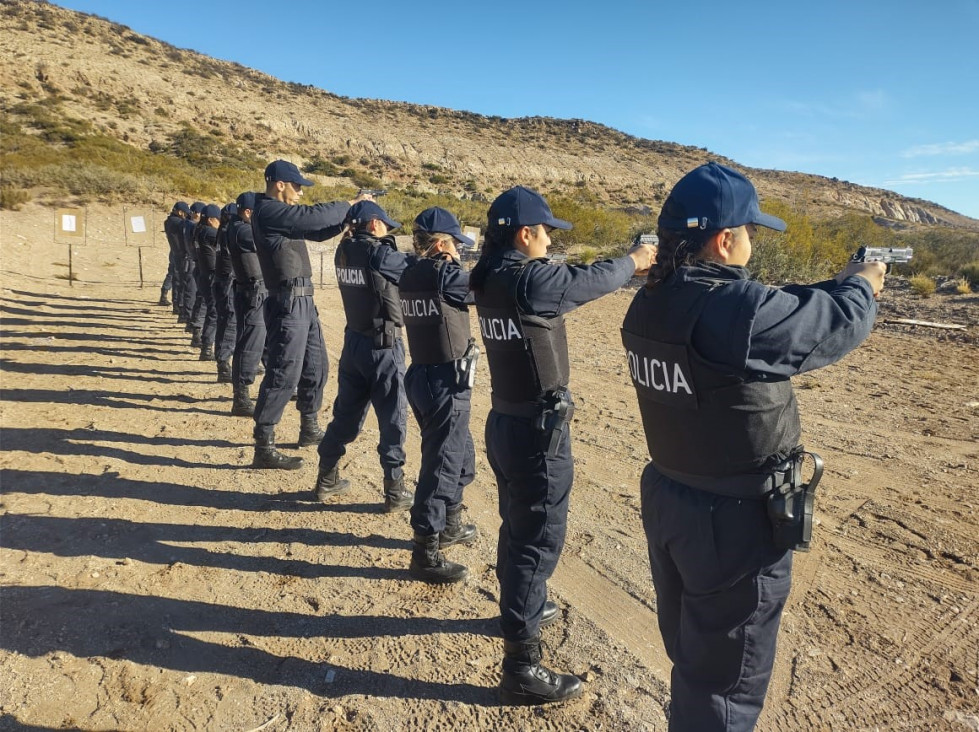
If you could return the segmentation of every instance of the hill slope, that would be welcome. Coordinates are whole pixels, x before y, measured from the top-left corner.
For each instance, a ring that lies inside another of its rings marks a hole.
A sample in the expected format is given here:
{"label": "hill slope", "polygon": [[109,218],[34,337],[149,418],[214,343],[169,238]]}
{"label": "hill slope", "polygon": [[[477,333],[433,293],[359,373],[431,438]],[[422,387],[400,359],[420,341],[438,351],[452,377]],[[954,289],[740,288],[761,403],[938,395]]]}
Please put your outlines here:
{"label": "hill slope", "polygon": [[[284,82],[234,63],[221,61],[144,36],[117,23],[44,3],[24,0],[6,0],[0,4],[0,54],[7,62],[0,67],[0,103],[6,111],[20,103],[57,99],[67,114],[90,122],[103,133],[139,147],[164,150],[178,132],[189,128],[265,159],[282,155],[299,162],[319,158],[329,162],[337,176],[359,173],[382,179],[384,183],[479,198],[519,182],[547,191],[583,186],[611,205],[657,207],[672,184],[687,170],[709,159],[737,164],[705,149],[637,138],[588,121],[541,118],[506,119],[421,105],[340,97],[313,87]],[[817,217],[854,210],[897,222],[935,224],[979,230],[979,222],[929,202],[818,176],[765,170],[749,170],[763,197],[778,198]]]}

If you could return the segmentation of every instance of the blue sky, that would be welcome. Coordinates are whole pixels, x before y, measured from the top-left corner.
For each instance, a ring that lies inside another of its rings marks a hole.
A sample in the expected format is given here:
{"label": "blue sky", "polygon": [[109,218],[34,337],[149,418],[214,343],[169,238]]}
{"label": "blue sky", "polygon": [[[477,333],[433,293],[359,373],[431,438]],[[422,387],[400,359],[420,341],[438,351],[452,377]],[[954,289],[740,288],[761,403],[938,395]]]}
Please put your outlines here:
{"label": "blue sky", "polygon": [[814,173],[932,201],[979,219],[979,0],[827,0],[817,3],[687,0],[681,2],[548,0],[370,1],[361,3],[188,0],[60,0],[55,4],[102,16],[178,46],[252,67],[284,80],[310,84],[340,95],[406,101],[506,117],[541,116],[589,119],[637,136],[703,147],[747,166]]}

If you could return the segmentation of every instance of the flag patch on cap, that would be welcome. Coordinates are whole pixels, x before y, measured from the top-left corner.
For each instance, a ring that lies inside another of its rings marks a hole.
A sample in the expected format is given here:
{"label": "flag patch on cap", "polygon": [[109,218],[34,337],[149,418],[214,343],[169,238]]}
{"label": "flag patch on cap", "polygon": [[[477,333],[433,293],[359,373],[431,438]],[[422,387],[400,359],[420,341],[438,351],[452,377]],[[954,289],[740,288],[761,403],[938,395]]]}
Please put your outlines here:
{"label": "flag patch on cap", "polygon": [[695,228],[699,227],[699,218],[687,218],[686,223],[687,228]]}

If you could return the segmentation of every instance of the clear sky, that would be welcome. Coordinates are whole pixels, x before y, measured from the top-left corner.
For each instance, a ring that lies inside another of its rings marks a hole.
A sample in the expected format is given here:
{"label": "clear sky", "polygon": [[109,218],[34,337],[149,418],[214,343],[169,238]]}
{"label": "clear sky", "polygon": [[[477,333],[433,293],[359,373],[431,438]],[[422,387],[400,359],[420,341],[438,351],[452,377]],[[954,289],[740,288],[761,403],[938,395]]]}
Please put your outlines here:
{"label": "clear sky", "polygon": [[818,2],[731,0],[604,0],[496,0],[368,0],[360,3],[203,0],[58,0],[56,4],[102,16],[180,47],[240,63],[288,81],[310,84],[340,95],[413,102],[506,117],[541,116],[590,119],[636,136],[702,147],[747,166],[815,173],[932,201],[979,219],[979,0],[825,0]]}

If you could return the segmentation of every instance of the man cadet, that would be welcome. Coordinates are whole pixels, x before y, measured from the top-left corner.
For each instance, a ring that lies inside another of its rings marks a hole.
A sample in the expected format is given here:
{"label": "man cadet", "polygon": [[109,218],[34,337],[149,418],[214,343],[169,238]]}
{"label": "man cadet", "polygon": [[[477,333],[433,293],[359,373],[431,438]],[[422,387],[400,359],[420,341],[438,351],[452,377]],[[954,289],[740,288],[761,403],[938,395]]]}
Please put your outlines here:
{"label": "man cadet", "polygon": [[215,358],[217,362],[217,383],[232,383],[232,358],[236,341],[236,315],[234,307],[232,287],[233,279],[233,267],[227,240],[227,234],[230,224],[237,219],[237,208],[235,203],[228,203],[222,209],[216,240],[216,258],[212,289],[217,319],[215,338]]}
{"label": "man cadet", "polygon": [[491,377],[492,405],[486,424],[486,455],[497,479],[501,525],[498,545],[497,574],[500,584],[501,629],[505,640],[500,699],[507,704],[536,704],[562,701],[580,695],[582,685],[574,675],[555,673],[541,664],[541,619],[557,617],[557,607],[548,607],[546,583],[554,571],[563,548],[573,473],[569,424],[574,408],[568,387],[570,372],[564,314],[626,284],[635,273],[649,268],[656,250],[645,244],[633,248],[627,256],[583,266],[548,264],[547,253],[552,229],[572,229],[571,223],[555,218],[545,200],[538,192],[519,186],[502,193],[491,205],[482,253],[470,277]]}
{"label": "man cadet", "polygon": [[336,250],[335,265],[346,321],[343,346],[338,368],[338,390],[332,410],[332,418],[318,449],[320,464],[315,490],[319,500],[324,501],[348,488],[349,482],[339,478],[339,461],[346,451],[345,446],[355,439],[363,426],[369,405],[373,404],[378,419],[380,435],[378,449],[383,475],[385,512],[403,511],[412,505],[413,495],[404,488],[403,469],[405,455],[403,447],[406,434],[407,404],[404,388],[405,360],[404,344],[400,332],[404,321],[397,285],[409,261],[409,256],[398,251],[391,231],[401,226],[373,201],[363,201],[353,205],[346,216],[347,232]]}
{"label": "man cadet", "polygon": [[[183,297],[183,283],[184,255],[182,239],[182,232],[183,223],[190,211],[189,205],[183,201],[177,201],[164,223],[164,230],[169,247],[170,268],[167,276],[172,286],[172,312],[178,315],[178,322],[184,322],[182,315],[181,305]],[[161,294],[161,305],[166,293],[167,280],[165,280],[163,290]]]}
{"label": "man cadet", "polygon": [[195,233],[201,218],[201,213],[207,205],[202,202],[198,201],[191,204],[189,213],[183,225],[182,234],[184,257],[184,290],[183,309],[186,323],[185,330],[192,333],[191,348],[201,348],[201,334],[203,323],[202,300],[198,291],[197,256],[197,245],[195,239]]}
{"label": "man cadet", "polygon": [[799,412],[788,377],[833,363],[860,344],[870,332],[877,309],[875,299],[883,285],[883,263],[850,264],[833,279],[808,286],[767,287],[750,279],[747,266],[757,225],[784,232],[786,224],[760,211],[754,186],[737,171],[712,162],[690,172],[678,182],[666,200],[658,220],[659,254],[645,287],[637,293],[625,318],[622,332],[651,459],[641,480],[641,507],[657,601],[658,622],[672,667],[670,731],[751,730],[760,714],[771,674],[780,617],[790,588],[792,548],[807,548],[815,474],[808,485],[802,485]]}
{"label": "man cadet", "polygon": [[213,288],[213,284],[217,262],[217,237],[221,214],[221,209],[215,204],[209,204],[204,209],[194,235],[197,254],[197,277],[198,295],[201,300],[202,323],[199,361],[214,361],[214,347],[217,324],[217,312]]}
{"label": "man cadet", "polygon": [[232,362],[233,403],[231,413],[235,416],[254,416],[254,404],[249,393],[249,387],[254,382],[265,350],[266,332],[264,305],[268,294],[265,286],[252,231],[251,220],[257,194],[244,191],[236,200],[237,216],[229,225],[226,238],[234,275],[234,307],[236,315],[236,339]]}
{"label": "man cadet", "polygon": [[475,242],[463,234],[454,214],[437,206],[421,212],[414,221],[413,244],[418,258],[406,268],[398,282],[411,361],[405,376],[406,395],[421,429],[421,466],[410,516],[414,537],[409,572],[413,578],[438,584],[464,580],[468,574],[466,566],[446,560],[440,550],[453,544],[470,543],[476,539],[476,526],[462,523],[462,490],[474,480],[475,452],[469,427],[473,378],[478,351],[470,333],[468,273],[460,265],[456,242],[472,247]]}
{"label": "man cadet", "polygon": [[317,444],[322,436],[317,417],[328,372],[327,355],[318,314],[313,298],[312,269],[305,240],[324,241],[340,233],[345,215],[353,202],[340,201],[313,205],[298,205],[303,194],[302,187],[313,185],[313,181],[304,178],[293,163],[278,159],[267,166],[265,171],[266,191],[255,200],[252,218],[254,241],[265,283],[269,292],[267,302],[267,369],[259,391],[254,413],[255,452],[252,468],[297,469],[303,465],[302,458],[283,455],[275,447],[274,429],[298,385],[297,407],[301,417],[298,447]]}

